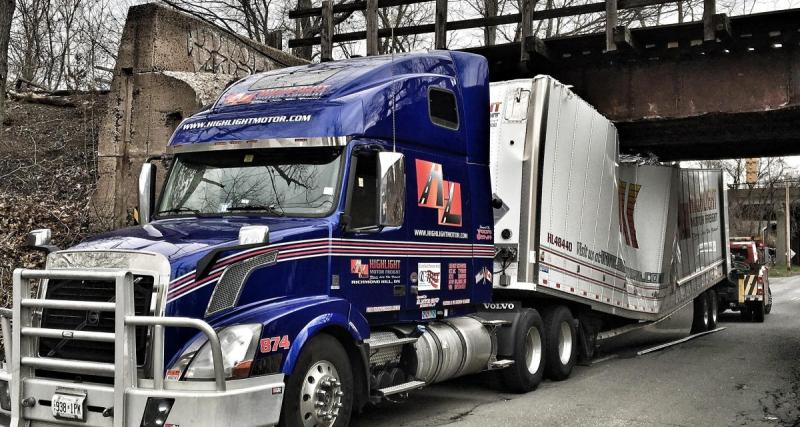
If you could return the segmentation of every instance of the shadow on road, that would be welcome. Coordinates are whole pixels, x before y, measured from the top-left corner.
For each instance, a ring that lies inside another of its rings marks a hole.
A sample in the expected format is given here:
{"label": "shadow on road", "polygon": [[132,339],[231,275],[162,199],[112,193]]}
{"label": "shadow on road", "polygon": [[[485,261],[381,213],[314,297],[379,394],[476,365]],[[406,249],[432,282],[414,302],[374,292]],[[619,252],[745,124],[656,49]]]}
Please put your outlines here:
{"label": "shadow on road", "polygon": [[746,319],[742,316],[740,312],[727,311],[718,315],[718,322],[733,323],[753,323],[753,321]]}

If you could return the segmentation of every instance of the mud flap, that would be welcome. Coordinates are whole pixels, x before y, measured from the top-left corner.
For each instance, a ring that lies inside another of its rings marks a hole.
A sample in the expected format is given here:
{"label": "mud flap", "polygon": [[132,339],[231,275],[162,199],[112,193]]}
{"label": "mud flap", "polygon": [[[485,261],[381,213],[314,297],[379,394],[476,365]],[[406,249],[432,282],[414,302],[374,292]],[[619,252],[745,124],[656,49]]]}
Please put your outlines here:
{"label": "mud flap", "polygon": [[480,306],[476,314],[481,318],[487,320],[503,320],[511,323],[497,329],[496,333],[497,341],[497,356],[509,357],[513,356],[515,346],[514,337],[518,336],[517,329],[521,323],[518,320],[521,314],[520,309],[524,308],[520,302],[514,301],[504,301],[500,302],[486,303]]}

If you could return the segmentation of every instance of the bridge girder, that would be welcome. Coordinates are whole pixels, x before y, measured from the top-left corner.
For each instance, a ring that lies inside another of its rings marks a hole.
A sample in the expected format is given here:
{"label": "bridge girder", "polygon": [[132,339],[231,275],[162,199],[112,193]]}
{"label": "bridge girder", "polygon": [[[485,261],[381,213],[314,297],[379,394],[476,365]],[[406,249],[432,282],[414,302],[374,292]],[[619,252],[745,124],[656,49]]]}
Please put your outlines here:
{"label": "bridge girder", "polygon": [[703,41],[703,22],[695,22],[649,28],[632,29],[625,33],[627,44],[613,53],[604,51],[605,33],[551,39],[527,44],[536,48],[531,63],[519,64],[519,43],[470,49],[489,58],[492,79],[499,80],[547,73],[574,87],[576,91],[617,124],[623,151],[630,153],[653,153],[663,160],[709,159],[787,155],[800,155],[800,9],[728,18],[721,15],[715,41]]}

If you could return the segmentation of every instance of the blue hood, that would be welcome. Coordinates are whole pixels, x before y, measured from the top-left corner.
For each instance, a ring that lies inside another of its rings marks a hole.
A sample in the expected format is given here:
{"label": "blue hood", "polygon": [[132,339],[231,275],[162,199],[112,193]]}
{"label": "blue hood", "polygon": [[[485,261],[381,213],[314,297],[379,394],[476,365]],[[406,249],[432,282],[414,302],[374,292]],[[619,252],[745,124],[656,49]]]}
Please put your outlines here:
{"label": "blue hood", "polygon": [[198,260],[214,248],[238,244],[238,232],[243,225],[268,225],[270,230],[270,244],[301,239],[329,237],[331,228],[327,218],[292,218],[231,216],[229,217],[168,219],[156,221],[146,225],[126,228],[94,236],[71,248],[75,250],[108,250],[113,249],[143,251],[159,253],[167,257],[171,266],[171,279],[173,280],[194,270]]}
{"label": "blue hood", "polygon": [[[200,259],[215,248],[238,245],[238,234],[241,227],[247,225],[268,225],[270,229],[270,242],[262,249],[268,251],[274,245],[283,246],[294,241],[313,239],[330,239],[333,224],[329,218],[291,218],[230,216],[210,218],[187,218],[160,220],[146,225],[122,229],[92,237],[72,248],[74,250],[107,250],[111,249],[145,251],[163,254],[170,262],[171,274],[166,311],[166,316],[181,316],[204,319],[216,280],[209,280],[216,275],[209,275],[203,280],[195,280],[194,271]],[[264,268],[246,284],[238,307],[212,316],[207,320],[213,325],[223,325],[226,319],[243,307],[258,301],[280,301],[301,290],[310,293],[320,293],[319,289],[294,289],[290,286],[299,273],[291,273],[283,270],[298,268],[288,263]],[[196,336],[195,330],[167,328],[166,351],[167,360],[176,356],[183,345]],[[276,275],[287,279],[282,286],[262,286],[270,275]],[[220,253],[220,257],[237,254],[242,248]],[[323,277],[328,274],[323,268],[317,268]],[[189,288],[195,288],[190,292],[185,290]]]}

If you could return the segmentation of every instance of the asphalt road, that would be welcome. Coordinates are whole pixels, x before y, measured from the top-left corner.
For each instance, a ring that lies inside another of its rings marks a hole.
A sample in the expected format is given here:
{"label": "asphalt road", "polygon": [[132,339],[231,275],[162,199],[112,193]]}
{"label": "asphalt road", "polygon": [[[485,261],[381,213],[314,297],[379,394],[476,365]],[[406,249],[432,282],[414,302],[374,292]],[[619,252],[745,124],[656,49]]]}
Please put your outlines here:
{"label": "asphalt road", "polygon": [[[591,366],[577,366],[569,380],[561,382],[544,382],[536,391],[523,395],[504,394],[489,376],[468,377],[425,388],[414,393],[404,402],[371,407],[352,421],[354,426],[515,426],[557,425],[648,426],[746,425],[767,426],[800,426],[800,277],[772,280],[774,308],[763,324],[740,322],[736,313],[727,313],[719,320],[726,330],[701,337],[660,351],[637,357],[630,356],[636,348],[628,346],[611,348],[612,359],[598,362]],[[685,334],[675,330],[664,332],[663,339]],[[0,425],[6,425],[9,420],[0,418]],[[683,327],[679,320],[674,327]]]}
{"label": "asphalt road", "polygon": [[576,367],[571,378],[561,382],[544,382],[536,391],[522,395],[507,394],[498,389],[490,376],[468,377],[425,388],[414,393],[404,402],[369,408],[353,420],[354,426],[430,426],[453,425],[463,426],[598,425],[610,426],[653,425],[685,426],[708,425],[731,425],[800,426],[800,277],[785,279],[772,279],[774,307],[764,324],[741,322],[736,313],[724,313],[719,322],[726,330],[697,338],[658,352],[632,358],[630,347],[616,348],[613,354],[622,356],[587,366]]}

